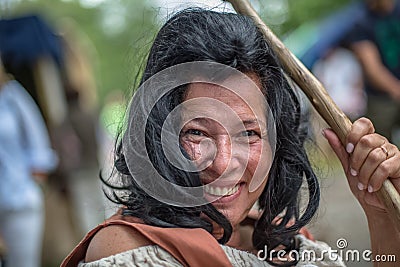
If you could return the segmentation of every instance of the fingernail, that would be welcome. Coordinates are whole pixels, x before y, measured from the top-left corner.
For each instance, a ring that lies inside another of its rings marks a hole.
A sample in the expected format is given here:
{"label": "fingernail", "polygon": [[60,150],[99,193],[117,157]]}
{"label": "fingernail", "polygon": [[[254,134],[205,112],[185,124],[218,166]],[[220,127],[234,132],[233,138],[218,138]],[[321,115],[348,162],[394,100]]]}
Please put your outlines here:
{"label": "fingernail", "polygon": [[368,187],[368,192],[370,193],[374,192],[374,190],[372,186],[370,184]]}
{"label": "fingernail", "polygon": [[352,143],[348,143],[346,147],[346,151],[349,153],[352,153],[354,149],[354,145]]}
{"label": "fingernail", "polygon": [[351,168],[350,167],[350,172],[352,176],[357,176],[358,172],[357,174],[357,171]]}
{"label": "fingernail", "polygon": [[363,184],[359,182],[357,186],[359,187],[357,188],[361,191],[364,190],[364,185]]}
{"label": "fingernail", "polygon": [[325,130],[324,128],[321,132],[322,136],[326,138],[325,131]]}

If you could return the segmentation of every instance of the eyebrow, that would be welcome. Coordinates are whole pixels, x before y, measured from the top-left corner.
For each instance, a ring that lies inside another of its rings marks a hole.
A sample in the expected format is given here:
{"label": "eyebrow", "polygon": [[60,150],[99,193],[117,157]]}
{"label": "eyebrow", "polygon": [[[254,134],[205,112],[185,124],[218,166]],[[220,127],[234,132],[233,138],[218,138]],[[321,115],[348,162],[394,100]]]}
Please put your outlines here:
{"label": "eyebrow", "polygon": [[203,124],[207,124],[209,123],[208,118],[197,117],[197,118],[192,119],[187,122],[187,123],[192,122],[200,124],[205,123]]}
{"label": "eyebrow", "polygon": [[[264,125],[266,125],[266,123],[257,119],[248,119],[240,122],[239,124],[243,124],[245,126]],[[203,124],[201,123],[207,124],[209,123],[209,119],[208,118],[204,118],[198,117],[200,118],[195,118],[189,121],[196,123]]]}
{"label": "eyebrow", "polygon": [[250,119],[252,120],[246,120],[242,121],[243,124],[247,126],[247,125],[251,125],[250,126],[255,124],[259,124],[259,120],[255,119]]}

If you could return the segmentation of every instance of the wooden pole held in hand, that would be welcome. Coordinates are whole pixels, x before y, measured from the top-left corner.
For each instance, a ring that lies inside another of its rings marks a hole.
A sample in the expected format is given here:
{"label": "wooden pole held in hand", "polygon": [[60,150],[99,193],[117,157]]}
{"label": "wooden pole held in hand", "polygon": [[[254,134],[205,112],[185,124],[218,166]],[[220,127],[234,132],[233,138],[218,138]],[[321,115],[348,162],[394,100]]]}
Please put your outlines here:
{"label": "wooden pole held in hand", "polygon": [[[314,76],[285,46],[274,34],[261,19],[248,1],[249,0],[225,0],[231,3],[235,10],[239,13],[250,17],[262,32],[276,54],[277,55],[284,70],[289,76],[300,88],[306,95],[314,107],[325,120],[338,136],[343,144],[345,145],[347,134],[350,132],[352,124],[348,118],[333,101],[323,86]],[[396,227],[400,232],[400,197],[390,180],[386,179],[382,187],[378,192],[378,195],[385,205]]]}

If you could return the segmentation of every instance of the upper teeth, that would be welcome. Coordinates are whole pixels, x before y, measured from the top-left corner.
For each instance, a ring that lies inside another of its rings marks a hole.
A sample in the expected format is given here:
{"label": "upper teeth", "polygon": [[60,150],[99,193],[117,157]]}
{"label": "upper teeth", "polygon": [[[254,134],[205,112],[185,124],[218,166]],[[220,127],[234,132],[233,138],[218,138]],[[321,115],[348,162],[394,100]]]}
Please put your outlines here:
{"label": "upper teeth", "polygon": [[209,185],[205,185],[204,187],[204,191],[210,195],[221,196],[231,195],[235,193],[239,190],[239,184],[238,184],[233,187],[214,187]]}

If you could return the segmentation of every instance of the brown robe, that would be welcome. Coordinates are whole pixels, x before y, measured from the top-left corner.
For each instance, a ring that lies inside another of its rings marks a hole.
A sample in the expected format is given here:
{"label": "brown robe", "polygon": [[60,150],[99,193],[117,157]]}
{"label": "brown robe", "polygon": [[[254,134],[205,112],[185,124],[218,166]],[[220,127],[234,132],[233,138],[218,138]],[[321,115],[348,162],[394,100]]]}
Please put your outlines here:
{"label": "brown robe", "polygon": [[210,267],[231,267],[232,265],[221,247],[215,238],[209,233],[203,229],[197,228],[192,229],[184,228],[164,228],[147,225],[142,223],[140,219],[128,216],[124,216],[120,214],[116,214],[89,232],[84,238],[62,262],[61,267],[76,267],[80,261],[84,260],[90,241],[99,230],[110,225],[125,225],[133,228],[154,244],[162,248],[168,252],[184,266],[197,267],[209,266]]}

